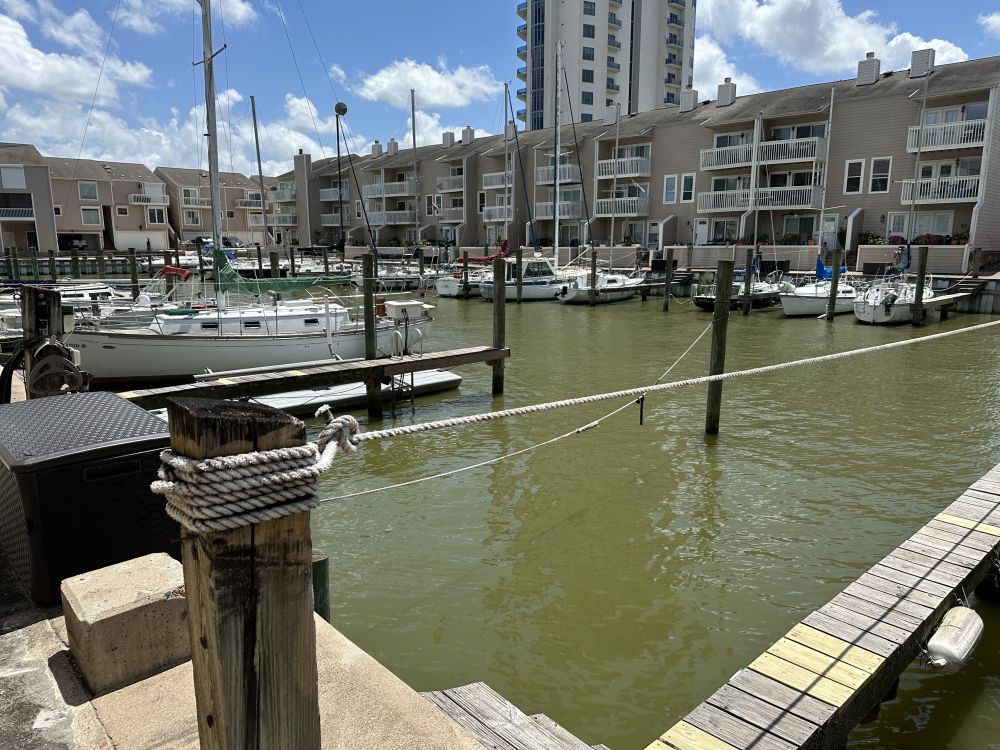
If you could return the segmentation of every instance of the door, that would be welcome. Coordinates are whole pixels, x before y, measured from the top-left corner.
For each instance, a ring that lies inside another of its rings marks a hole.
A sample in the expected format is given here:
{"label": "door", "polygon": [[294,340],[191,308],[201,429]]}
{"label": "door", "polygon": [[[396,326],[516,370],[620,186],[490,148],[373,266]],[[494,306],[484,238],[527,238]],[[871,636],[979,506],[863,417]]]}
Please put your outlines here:
{"label": "door", "polygon": [[495,225],[487,225],[486,230],[486,238],[487,244],[491,247],[496,246],[497,236],[497,229]]}
{"label": "door", "polygon": [[694,237],[694,246],[702,246],[707,244],[709,236],[709,219],[696,219]]}
{"label": "door", "polygon": [[824,214],[821,231],[820,242],[820,246],[825,249],[833,250],[839,248],[837,233],[839,222],[839,214]]}

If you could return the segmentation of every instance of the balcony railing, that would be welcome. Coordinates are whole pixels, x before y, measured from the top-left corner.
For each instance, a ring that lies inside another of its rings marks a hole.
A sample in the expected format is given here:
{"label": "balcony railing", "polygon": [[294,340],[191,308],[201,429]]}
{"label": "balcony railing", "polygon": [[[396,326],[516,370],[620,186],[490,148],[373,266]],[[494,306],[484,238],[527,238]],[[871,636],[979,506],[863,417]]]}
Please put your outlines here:
{"label": "balcony railing", "polygon": [[612,81],[608,80],[606,84],[606,90],[610,92],[616,92],[620,91],[620,86]]}
{"label": "balcony railing", "polygon": [[319,200],[323,202],[337,202],[349,200],[349,190],[346,188],[342,190],[338,188],[322,188],[319,192]]}
{"label": "balcony railing", "polygon": [[[756,192],[756,207],[763,209],[802,209],[819,208],[821,203],[819,187],[815,186],[795,186],[776,188],[759,188]],[[735,190],[698,193],[698,212],[745,211],[751,208],[753,191],[749,188]]]}
{"label": "balcony railing", "polygon": [[517,32],[518,36],[526,36],[527,32],[527,23],[521,24],[517,27]]}
{"label": "balcony railing", "polygon": [[608,12],[608,22],[610,26],[617,28],[622,28],[622,22],[614,13]]}
{"label": "balcony railing", "polygon": [[[578,183],[582,182],[582,173],[579,165],[573,164],[564,164],[559,166],[559,177],[560,183]],[[555,175],[555,170],[553,166],[537,167],[535,171],[535,180],[536,184],[549,184],[554,183]]]}
{"label": "balcony railing", "polygon": [[205,198],[186,196],[182,196],[182,207],[191,207],[200,208],[204,207],[211,208],[211,198]]}
{"label": "balcony railing", "polygon": [[483,210],[483,221],[488,223],[499,222],[509,223],[513,221],[513,211],[512,207],[498,206],[485,206]]}
{"label": "balcony railing", "polygon": [[526,109],[522,108],[518,109],[516,115],[518,119],[522,120],[526,120],[527,114]]}
{"label": "balcony railing", "polygon": [[520,57],[527,57],[527,45],[520,45],[517,49],[516,54]]}
{"label": "balcony railing", "polygon": [[517,4],[516,11],[519,16],[526,17],[527,14],[528,4],[527,2],[522,2]]}
{"label": "balcony railing", "polygon": [[683,46],[682,40],[674,34],[670,34],[665,41],[668,46],[674,46],[682,48]]}
{"label": "balcony railing", "polygon": [[169,204],[169,197],[164,194],[156,194],[138,193],[129,195],[129,203],[135,205],[151,205],[164,206]]}
{"label": "balcony railing", "polygon": [[650,159],[645,157],[628,157],[598,161],[597,165],[598,179],[604,179],[630,177],[649,177],[651,168]]}
{"label": "balcony railing", "polygon": [[672,92],[666,92],[663,98],[663,102],[666,104],[673,104],[677,103],[677,99],[676,95]]}
{"label": "balcony railing", "polygon": [[[262,214],[250,214],[247,218],[247,222],[249,227],[263,227],[264,223]],[[269,226],[271,223],[269,221]]]}
{"label": "balcony railing", "polygon": [[521,66],[516,69],[516,74],[518,78],[522,79],[526,79],[527,75],[527,66]]}
{"label": "balcony railing", "polygon": [[607,69],[618,72],[621,70],[621,65],[613,59],[609,57],[607,61]]}
{"label": "balcony railing", "polygon": [[667,20],[668,25],[672,25],[684,28],[684,21],[675,15],[670,15]]}
{"label": "balcony railing", "polygon": [[[559,206],[559,219],[578,219],[582,217],[582,204],[578,201],[560,201]],[[541,203],[536,203],[536,218],[542,220],[551,220],[554,218],[553,213],[553,202],[545,202]]]}
{"label": "balcony railing", "polygon": [[527,93],[527,87],[521,87],[516,90],[516,97],[522,101],[526,101]]}
{"label": "balcony railing", "polygon": [[[919,150],[927,151],[982,147],[985,142],[986,120],[969,120],[965,121],[933,125],[917,126],[912,126],[908,128],[907,151],[915,154],[918,150],[918,142],[921,141]],[[922,130],[922,140],[920,135]]]}
{"label": "balcony railing", "polygon": [[34,209],[26,207],[24,208],[13,208],[5,207],[0,209],[0,220],[12,221],[34,221],[35,217]]}
{"label": "balcony railing", "polygon": [[[340,226],[341,222],[340,213],[325,213],[321,215],[321,226]],[[349,218],[345,210],[344,221],[345,223],[349,223]]]}
{"label": "balcony railing", "polygon": [[668,55],[665,59],[665,64],[677,67],[681,67],[682,64],[680,59],[674,55]]}
{"label": "balcony railing", "polygon": [[374,198],[404,196],[415,196],[417,193],[416,181],[411,179],[397,182],[379,183],[367,185],[362,188],[362,193],[364,198]]}
{"label": "balcony railing", "polygon": [[666,76],[664,80],[664,85],[676,86],[680,86],[680,81],[675,75],[671,74]]}
{"label": "balcony railing", "polygon": [[439,178],[436,180],[437,192],[453,192],[465,190],[465,179],[463,175],[455,176]]}
{"label": "balcony railing", "polygon": [[296,198],[296,193],[295,189],[280,189],[278,190],[270,191],[267,196],[268,203],[273,203],[294,202]]}
{"label": "balcony railing", "polygon": [[240,209],[262,209],[263,207],[262,201],[251,199],[238,199],[236,202],[236,207]]}
{"label": "balcony railing", "polygon": [[447,207],[439,210],[437,214],[439,222],[446,223],[456,223],[464,220],[464,213],[465,209],[462,207]]}
{"label": "balcony railing", "polygon": [[416,211],[412,210],[398,210],[396,211],[372,211],[368,212],[369,219],[372,224],[376,226],[416,224]]}
{"label": "balcony railing", "polygon": [[613,37],[609,36],[608,41],[608,46],[617,49],[621,49],[622,45],[620,41],[619,41]]}
{"label": "balcony railing", "polygon": [[293,227],[298,225],[298,216],[295,214],[273,214],[268,217],[268,221],[269,225],[281,227]]}
{"label": "balcony railing", "polygon": [[649,212],[649,199],[644,197],[599,198],[596,202],[595,215],[599,217],[607,217],[611,216],[628,217],[647,216]]}
{"label": "balcony railing", "polygon": [[732,146],[702,149],[700,153],[700,165],[702,170],[751,166],[753,157],[753,151],[752,144],[746,143]]}
{"label": "balcony railing", "polygon": [[786,162],[825,160],[827,151],[828,142],[826,138],[809,137],[796,139],[775,141],[766,141],[759,144],[758,153],[758,160],[760,164],[770,164]]}
{"label": "balcony railing", "polygon": [[[980,191],[980,176],[926,178],[917,181],[916,198],[916,204],[927,204],[973,202],[978,200]],[[902,203],[908,205],[914,203],[914,180],[903,180]]]}
{"label": "balcony railing", "polygon": [[493,189],[503,189],[509,187],[513,184],[513,177],[512,172],[501,172],[484,173],[482,176],[482,187],[484,190]]}

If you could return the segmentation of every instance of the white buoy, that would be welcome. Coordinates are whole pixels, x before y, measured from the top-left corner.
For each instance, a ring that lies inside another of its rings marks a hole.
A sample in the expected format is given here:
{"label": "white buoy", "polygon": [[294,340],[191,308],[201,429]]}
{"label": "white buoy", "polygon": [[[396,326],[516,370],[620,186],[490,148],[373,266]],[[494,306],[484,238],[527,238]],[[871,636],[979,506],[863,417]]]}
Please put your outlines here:
{"label": "white buoy", "polygon": [[956,606],[946,613],[936,631],[928,643],[927,648],[929,662],[932,667],[945,674],[951,674],[957,672],[965,665],[982,636],[984,624],[979,615],[972,609],[962,606]]}

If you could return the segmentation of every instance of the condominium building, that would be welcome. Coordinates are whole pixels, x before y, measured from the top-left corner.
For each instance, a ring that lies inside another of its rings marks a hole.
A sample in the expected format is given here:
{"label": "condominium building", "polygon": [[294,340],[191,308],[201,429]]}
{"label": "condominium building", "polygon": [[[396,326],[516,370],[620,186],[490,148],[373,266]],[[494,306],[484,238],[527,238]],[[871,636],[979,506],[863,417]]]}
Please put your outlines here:
{"label": "condominium building", "polygon": [[517,4],[517,12],[522,21],[516,31],[521,42],[516,54],[521,62],[516,74],[522,83],[516,93],[522,104],[517,116],[529,130],[553,127],[555,120],[556,44],[562,42],[562,117],[564,122],[602,120],[607,109],[619,105],[622,113],[641,113],[679,102],[682,88],[692,86],[696,7],[694,0],[528,0]]}

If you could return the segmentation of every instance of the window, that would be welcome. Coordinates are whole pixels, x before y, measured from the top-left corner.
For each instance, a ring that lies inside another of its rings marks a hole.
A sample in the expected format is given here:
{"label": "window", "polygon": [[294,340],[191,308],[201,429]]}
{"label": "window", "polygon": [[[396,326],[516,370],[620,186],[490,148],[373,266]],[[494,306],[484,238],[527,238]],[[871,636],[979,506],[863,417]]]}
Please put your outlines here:
{"label": "window", "polygon": [[0,185],[5,189],[26,189],[26,184],[23,167],[18,165],[12,165],[8,166],[0,166]]}
{"label": "window", "polygon": [[484,208],[486,204],[486,192],[480,191],[477,195],[478,213],[483,213]]}
{"label": "window", "polygon": [[593,115],[589,113],[581,113],[581,123],[587,123],[593,121]]}
{"label": "window", "polygon": [[712,224],[712,242],[722,244],[730,244],[736,239],[738,231],[738,220],[734,219],[724,219],[720,220],[714,220]]}
{"label": "window", "polygon": [[78,184],[78,188],[79,198],[82,200],[98,200],[98,195],[97,186],[96,182],[90,181],[80,181]]}
{"label": "window", "polygon": [[356,219],[362,219],[362,205],[360,200],[355,200],[355,209]]}
{"label": "window", "polygon": [[62,216],[62,212],[61,205],[56,204],[53,207],[54,216],[58,217]]}
{"label": "window", "polygon": [[784,239],[795,239],[804,244],[807,241],[814,236],[815,226],[815,217],[811,215],[807,216],[795,216],[794,215],[784,217]]}
{"label": "window", "polygon": [[243,329],[252,329],[261,330],[261,321],[257,320],[251,321],[243,321]]}
{"label": "window", "polygon": [[425,214],[428,216],[432,216],[435,210],[434,203],[433,195],[426,195],[425,198]]}
{"label": "window", "polygon": [[663,204],[672,204],[676,203],[677,195],[677,175],[664,175],[663,200]]}
{"label": "window", "polygon": [[464,167],[460,165],[458,166],[451,166],[449,172],[450,170],[450,176],[463,176],[464,172]]}
{"label": "window", "polygon": [[129,212],[128,211],[128,207],[119,205],[120,206],[116,206],[116,216],[128,216]]}
{"label": "window", "polygon": [[887,193],[889,189],[892,157],[884,158],[873,158],[871,166],[870,188],[869,193]]}
{"label": "window", "polygon": [[184,224],[188,226],[200,226],[201,222],[201,216],[199,211],[189,210],[185,210],[183,214]]}
{"label": "window", "polygon": [[594,73],[593,69],[582,68],[582,82],[587,83],[594,83]]}
{"label": "window", "polygon": [[821,138],[825,137],[826,123],[815,123],[817,124],[800,125],[795,127],[794,138],[809,138],[813,137],[817,138]]}
{"label": "window", "polygon": [[595,26],[591,24],[583,24],[583,38],[595,38]]}
{"label": "window", "polygon": [[595,61],[595,48],[593,47],[584,46],[582,49],[582,54],[583,60],[588,61]]}
{"label": "window", "polygon": [[584,0],[583,5],[583,15],[596,16],[596,2],[589,0]]}
{"label": "window", "polygon": [[715,148],[722,148],[744,144],[753,142],[753,131],[746,131],[737,133],[717,134],[715,137]]}
{"label": "window", "polygon": [[986,119],[988,110],[988,102],[975,102],[965,105],[965,111],[964,120],[981,120]]}
{"label": "window", "polygon": [[226,213],[226,218],[229,219],[234,219],[235,217],[235,212],[232,210],[227,210]]}
{"label": "window", "polygon": [[715,177],[712,181],[712,192],[718,192],[736,191],[742,187],[742,178],[738,176],[729,176],[727,177]]}
{"label": "window", "polygon": [[259,192],[248,191],[245,198],[249,201],[261,201],[261,193]]}
{"label": "window", "polygon": [[693,202],[694,198],[695,184],[695,174],[683,174],[681,182],[681,203],[688,203]]}
{"label": "window", "polygon": [[82,223],[86,226],[100,226],[102,222],[99,208],[81,208]]}
{"label": "window", "polygon": [[860,194],[862,190],[864,168],[865,160],[854,160],[845,162],[845,174],[843,192],[845,194]]}
{"label": "window", "polygon": [[581,103],[584,105],[593,105],[593,92],[587,91],[583,91],[581,94]]}

